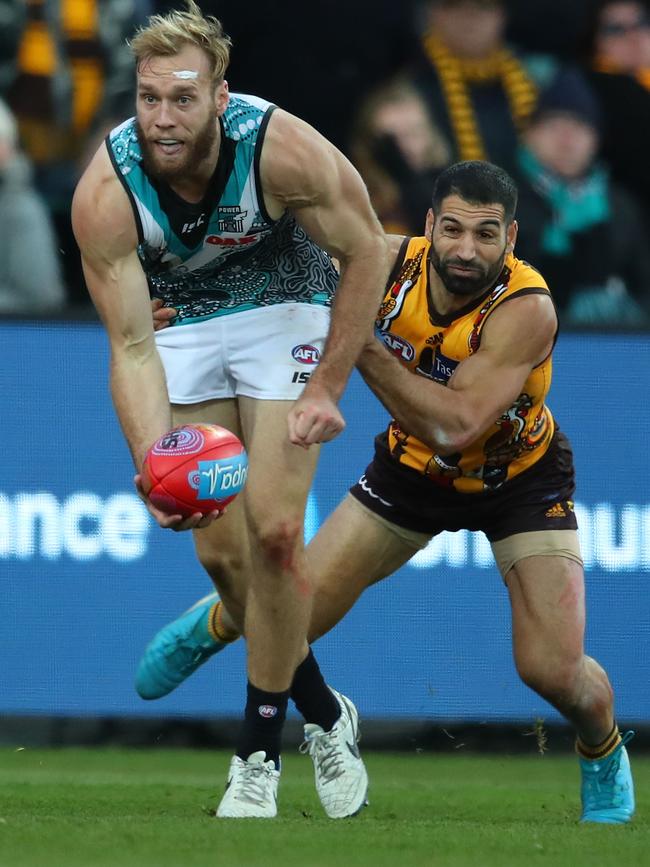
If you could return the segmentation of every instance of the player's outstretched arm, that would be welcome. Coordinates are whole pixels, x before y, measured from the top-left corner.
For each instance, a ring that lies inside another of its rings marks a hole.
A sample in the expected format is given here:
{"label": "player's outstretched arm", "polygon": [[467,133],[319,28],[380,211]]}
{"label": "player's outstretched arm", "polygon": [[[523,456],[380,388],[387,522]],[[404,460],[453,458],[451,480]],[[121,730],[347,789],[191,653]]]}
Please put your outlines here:
{"label": "player's outstretched arm", "polygon": [[446,386],[426,379],[410,371],[375,338],[368,343],[359,360],[358,367],[367,383],[381,401],[405,429],[440,454],[451,454],[462,450],[484,432],[517,398],[531,370],[550,353],[557,329],[557,318],[550,296],[539,294],[509,300],[491,315],[482,332],[481,345],[476,353],[460,363]]}
{"label": "player's outstretched arm", "polygon": [[266,201],[291,211],[310,237],[339,262],[340,274],[329,334],[320,364],[289,416],[290,437],[293,442],[304,446],[331,439],[343,429],[344,422],[336,406],[361,349],[372,330],[372,324],[384,290],[389,267],[386,238],[370,204],[364,183],[350,162],[330,143],[306,123],[277,109],[269,122],[261,163],[261,178]]}
{"label": "player's outstretched arm", "polygon": [[171,427],[171,416],[163,370],[155,345],[147,280],[137,256],[137,233],[130,203],[111,165],[105,148],[101,148],[82,177],[75,192],[72,210],[73,229],[81,251],[84,274],[92,300],[107,330],[111,351],[111,388],[114,404],[137,469],[141,468],[147,447]]}
{"label": "player's outstretched arm", "polygon": [[[85,277],[91,297],[108,333],[111,351],[111,393],[118,417],[139,474],[148,447],[171,427],[172,421],[164,373],[155,344],[152,321],[152,311],[146,278],[137,255],[137,233],[130,204],[110,163],[106,149],[102,146],[81,179],[75,192],[72,209],[73,229],[80,248]],[[138,474],[135,484],[139,494],[158,523],[165,528],[183,530],[205,525],[217,515],[204,519],[200,514],[184,520],[179,516],[169,516],[156,509],[143,494]]]}

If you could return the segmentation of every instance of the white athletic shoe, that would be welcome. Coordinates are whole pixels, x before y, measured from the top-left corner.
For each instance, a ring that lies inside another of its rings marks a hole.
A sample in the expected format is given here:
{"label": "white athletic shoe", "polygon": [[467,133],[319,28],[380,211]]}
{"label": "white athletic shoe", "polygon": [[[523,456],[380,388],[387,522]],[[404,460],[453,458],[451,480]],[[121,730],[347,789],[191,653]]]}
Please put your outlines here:
{"label": "white athletic shoe", "polygon": [[220,818],[274,818],[277,814],[277,792],[280,774],[272,760],[265,761],[267,753],[260,751],[251,754],[246,761],[235,755],[232,759],[225,793],[215,814]]}
{"label": "white athletic shoe", "polygon": [[358,748],[359,736],[358,713],[353,703],[343,695],[332,689],[341,707],[341,716],[329,732],[325,732],[321,726],[309,723],[304,726],[305,740],[299,749],[301,753],[309,753],[314,763],[316,788],[324,810],[330,818],[343,818],[356,815],[367,804],[368,776]]}

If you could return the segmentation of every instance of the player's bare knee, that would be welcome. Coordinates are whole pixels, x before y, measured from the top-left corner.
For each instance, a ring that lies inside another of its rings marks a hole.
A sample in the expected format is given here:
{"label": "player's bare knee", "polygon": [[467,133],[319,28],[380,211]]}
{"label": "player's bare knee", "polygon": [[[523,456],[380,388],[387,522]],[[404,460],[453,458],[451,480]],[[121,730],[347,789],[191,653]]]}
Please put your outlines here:
{"label": "player's bare knee", "polygon": [[259,551],[264,559],[271,564],[286,570],[292,570],[296,564],[296,558],[302,551],[304,546],[302,522],[296,518],[273,516],[269,516],[254,523],[251,529]]}
{"label": "player's bare knee", "polygon": [[517,670],[523,682],[532,690],[549,701],[556,706],[572,706],[577,702],[580,693],[581,673],[580,659],[567,658],[561,659],[540,654],[539,656],[530,656],[517,660]]}
{"label": "player's bare knee", "polygon": [[231,595],[236,595],[236,589],[241,581],[244,570],[244,562],[240,553],[226,549],[221,549],[210,547],[197,550],[197,555],[202,566],[223,593],[227,592]]}

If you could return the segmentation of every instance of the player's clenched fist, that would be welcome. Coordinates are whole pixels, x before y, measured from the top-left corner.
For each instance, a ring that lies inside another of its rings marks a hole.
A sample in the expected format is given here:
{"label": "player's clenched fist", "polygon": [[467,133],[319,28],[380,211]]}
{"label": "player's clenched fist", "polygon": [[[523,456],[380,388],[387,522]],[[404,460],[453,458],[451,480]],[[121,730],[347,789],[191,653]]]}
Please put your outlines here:
{"label": "player's clenched fist", "polygon": [[316,393],[312,390],[297,400],[290,411],[288,416],[289,438],[292,443],[306,448],[313,444],[329,441],[336,437],[345,427],[345,422],[335,402],[324,392]]}

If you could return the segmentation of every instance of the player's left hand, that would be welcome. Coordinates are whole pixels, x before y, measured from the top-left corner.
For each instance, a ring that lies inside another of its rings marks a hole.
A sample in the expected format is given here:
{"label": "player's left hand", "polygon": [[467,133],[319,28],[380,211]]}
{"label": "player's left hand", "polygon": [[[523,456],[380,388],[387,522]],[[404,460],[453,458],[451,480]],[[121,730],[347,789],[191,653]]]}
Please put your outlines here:
{"label": "player's left hand", "polygon": [[198,512],[186,518],[179,514],[174,515],[163,512],[154,505],[145,493],[142,481],[142,477],[139,473],[134,476],[134,482],[137,493],[149,512],[161,528],[168,529],[178,532],[205,528],[225,514],[226,509],[215,510],[205,515]]}
{"label": "player's left hand", "polygon": [[313,444],[330,441],[345,429],[345,422],[335,402],[326,391],[310,383],[301,396],[293,405],[288,416],[289,438],[292,443],[307,448]]}
{"label": "player's left hand", "polygon": [[159,331],[169,326],[171,321],[177,314],[177,309],[169,307],[164,307],[162,299],[158,298],[153,298],[151,303],[152,307],[153,325],[154,331]]}

